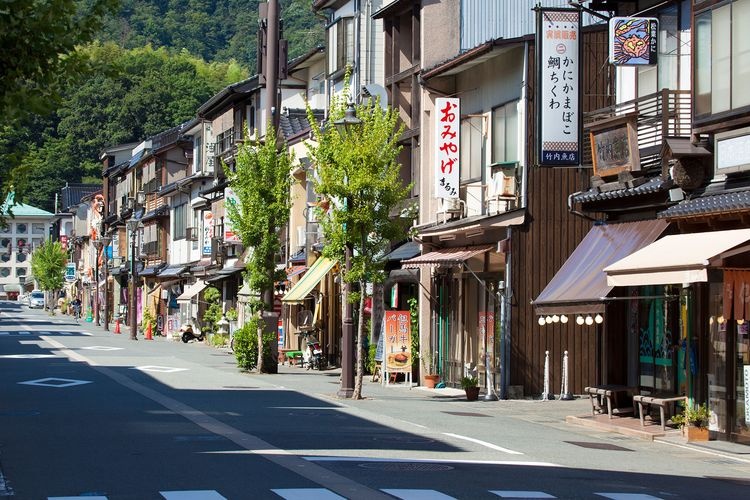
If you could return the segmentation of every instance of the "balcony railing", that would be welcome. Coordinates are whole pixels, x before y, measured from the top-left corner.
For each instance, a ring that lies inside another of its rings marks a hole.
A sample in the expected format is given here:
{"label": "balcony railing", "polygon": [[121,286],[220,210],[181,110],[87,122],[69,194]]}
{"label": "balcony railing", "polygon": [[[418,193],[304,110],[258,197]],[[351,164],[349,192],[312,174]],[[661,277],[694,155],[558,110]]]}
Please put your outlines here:
{"label": "balcony railing", "polygon": [[[661,162],[660,151],[666,137],[690,137],[692,121],[692,107],[690,91],[664,89],[658,92],[633,100],[621,103],[584,114],[584,130],[590,124],[604,120],[637,112],[637,134],[642,170],[647,170],[661,168]],[[585,133],[583,138],[582,165],[592,165],[591,147],[589,134]]]}

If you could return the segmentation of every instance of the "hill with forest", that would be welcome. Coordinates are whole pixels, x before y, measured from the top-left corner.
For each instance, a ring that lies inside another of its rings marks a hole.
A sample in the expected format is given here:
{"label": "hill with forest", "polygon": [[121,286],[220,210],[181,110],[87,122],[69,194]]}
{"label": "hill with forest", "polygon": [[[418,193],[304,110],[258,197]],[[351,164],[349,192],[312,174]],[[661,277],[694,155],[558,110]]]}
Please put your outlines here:
{"label": "hill with forest", "polygon": [[[255,65],[258,23],[258,0],[120,0],[118,9],[103,15],[92,42],[78,49],[90,68],[68,79],[55,79],[59,89],[43,103],[44,112],[25,113],[23,119],[5,120],[0,125],[0,173],[14,171],[12,179],[19,201],[50,211],[54,211],[54,196],[67,183],[101,183],[101,167],[97,159],[104,148],[121,143],[138,142],[193,118],[199,106],[224,87],[256,73]],[[324,30],[322,19],[313,14],[310,0],[279,0],[290,59],[322,43]],[[38,33],[38,25],[53,27],[41,13],[36,25],[30,23],[26,32]],[[55,20],[56,36],[65,28],[67,19]],[[92,0],[75,0],[76,7],[85,10]],[[30,97],[29,103],[42,103],[43,99]],[[19,38],[27,35],[18,28]]]}

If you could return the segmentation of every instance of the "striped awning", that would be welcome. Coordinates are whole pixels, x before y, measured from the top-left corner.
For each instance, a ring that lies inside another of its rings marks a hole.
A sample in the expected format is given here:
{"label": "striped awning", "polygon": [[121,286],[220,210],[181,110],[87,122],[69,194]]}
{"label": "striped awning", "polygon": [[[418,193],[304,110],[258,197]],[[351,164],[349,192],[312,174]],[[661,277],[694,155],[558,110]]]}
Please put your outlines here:
{"label": "striped awning", "polygon": [[475,256],[486,252],[493,248],[493,245],[484,245],[480,246],[475,246],[439,249],[402,262],[402,268],[415,268],[437,266],[451,267],[460,265],[469,259]]}
{"label": "striped awning", "polygon": [[325,275],[336,265],[336,261],[323,257],[321,257],[309,268],[307,272],[281,300],[286,303],[302,303],[310,293],[314,287],[318,285]]}

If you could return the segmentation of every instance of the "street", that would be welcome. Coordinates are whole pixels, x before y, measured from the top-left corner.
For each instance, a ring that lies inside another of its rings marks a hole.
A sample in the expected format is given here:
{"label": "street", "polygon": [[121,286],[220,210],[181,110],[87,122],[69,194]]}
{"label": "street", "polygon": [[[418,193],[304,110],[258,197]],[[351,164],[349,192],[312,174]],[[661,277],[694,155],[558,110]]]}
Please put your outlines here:
{"label": "street", "polygon": [[0,302],[0,496],[23,499],[81,498],[122,499],[357,499],[608,498],[617,499],[682,498],[747,498],[750,493],[750,456],[686,446],[678,439],[647,441],[566,424],[565,415],[585,414],[590,408],[588,401],[466,401],[457,391],[385,386],[366,381],[363,401],[337,400],[339,370],[316,372],[283,365],[278,376],[239,373],[230,352],[196,342],[185,344],[160,338],[134,341],[71,317],[27,308],[13,302]]}

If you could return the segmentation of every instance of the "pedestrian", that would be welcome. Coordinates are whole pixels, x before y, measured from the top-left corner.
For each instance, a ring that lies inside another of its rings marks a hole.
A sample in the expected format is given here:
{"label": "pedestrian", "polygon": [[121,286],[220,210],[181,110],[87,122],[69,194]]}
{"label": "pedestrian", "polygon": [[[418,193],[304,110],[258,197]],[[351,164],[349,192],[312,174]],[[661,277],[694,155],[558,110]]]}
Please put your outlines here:
{"label": "pedestrian", "polygon": [[80,300],[77,296],[72,302],[74,316],[76,320],[77,323],[79,319],[81,312],[81,302]]}

